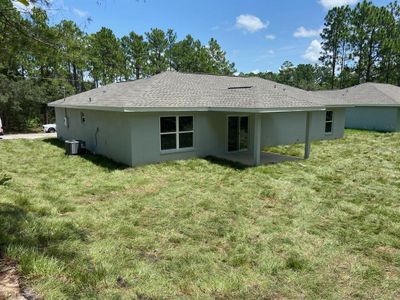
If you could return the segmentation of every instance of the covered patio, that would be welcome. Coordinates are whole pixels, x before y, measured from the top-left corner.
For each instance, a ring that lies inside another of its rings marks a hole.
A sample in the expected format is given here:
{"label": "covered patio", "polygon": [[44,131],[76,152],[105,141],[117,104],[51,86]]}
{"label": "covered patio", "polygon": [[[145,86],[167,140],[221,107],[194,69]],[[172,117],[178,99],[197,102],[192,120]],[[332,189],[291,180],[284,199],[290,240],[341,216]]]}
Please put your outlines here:
{"label": "covered patio", "polygon": [[[227,151],[223,154],[218,155],[218,157],[227,160],[240,163],[249,166],[255,166],[263,164],[270,164],[288,161],[298,160],[301,158],[271,153],[263,152],[262,149],[267,146],[261,143],[262,132],[261,113],[254,113],[251,119],[247,116],[228,116],[227,133]],[[304,151],[304,159],[309,159],[311,149],[310,138],[311,111],[306,111],[305,128],[305,135],[304,142],[305,146]],[[250,120],[253,124],[248,124]]]}

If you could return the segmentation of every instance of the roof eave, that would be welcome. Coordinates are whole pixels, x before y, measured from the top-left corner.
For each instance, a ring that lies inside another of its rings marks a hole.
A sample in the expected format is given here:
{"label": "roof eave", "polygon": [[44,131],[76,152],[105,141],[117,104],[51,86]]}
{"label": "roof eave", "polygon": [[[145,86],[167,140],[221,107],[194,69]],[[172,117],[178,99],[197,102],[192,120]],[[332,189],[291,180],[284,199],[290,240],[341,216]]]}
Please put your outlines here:
{"label": "roof eave", "polygon": [[47,105],[52,107],[76,109],[95,110],[107,111],[126,112],[167,112],[180,111],[185,112],[192,111],[198,111],[229,112],[260,113],[283,112],[311,111],[323,111],[327,109],[323,106],[297,107],[286,107],[264,108],[248,108],[226,107],[122,107],[104,106],[82,105],[67,105],[60,103],[51,103]]}
{"label": "roof eave", "polygon": [[326,110],[326,108],[322,106],[317,106],[313,107],[287,107],[265,108],[228,108],[224,107],[218,108],[210,108],[209,111],[222,112],[226,111],[227,112],[245,112],[260,113],[287,112],[291,112],[312,111],[322,111]]}
{"label": "roof eave", "polygon": [[50,107],[61,108],[65,108],[90,110],[112,111],[120,112],[124,112],[124,108],[122,107],[107,106],[103,106],[83,105],[71,105],[69,104],[67,105],[59,103],[49,103],[48,106]]}
{"label": "roof eave", "polygon": [[355,107],[355,105],[351,104],[325,104],[326,107],[333,108],[348,108]]}
{"label": "roof eave", "polygon": [[354,104],[353,107],[400,107],[400,104]]}
{"label": "roof eave", "polygon": [[125,108],[123,112],[160,112],[183,111],[199,111],[222,112],[232,112],[255,113],[260,113],[283,112],[306,111],[321,111],[325,110],[325,107],[297,107],[275,108],[247,108],[225,107],[184,107],[186,108],[180,107],[166,107],[152,108],[148,108],[142,107],[144,108]]}

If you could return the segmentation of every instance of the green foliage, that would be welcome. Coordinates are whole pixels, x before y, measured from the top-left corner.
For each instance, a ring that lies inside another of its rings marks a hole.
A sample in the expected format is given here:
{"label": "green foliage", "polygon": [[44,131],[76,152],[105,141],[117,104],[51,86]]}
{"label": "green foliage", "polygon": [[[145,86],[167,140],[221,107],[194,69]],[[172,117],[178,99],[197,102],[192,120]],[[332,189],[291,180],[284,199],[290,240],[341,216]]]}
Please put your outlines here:
{"label": "green foliage", "polygon": [[226,54],[215,39],[211,39],[207,46],[201,44],[200,40],[195,40],[192,35],[188,35],[182,40],[177,42],[177,34],[170,28],[166,33],[160,29],[151,29],[151,31],[145,34],[146,38],[133,32],[121,39],[123,49],[125,58],[128,78],[132,77],[139,78],[145,75],[152,75],[167,70],[175,70],[183,72],[216,74],[221,75],[232,75],[235,71],[234,64],[229,62],[226,58]]}
{"label": "green foliage", "polygon": [[[63,145],[57,140],[35,141],[0,141],[0,253],[17,261],[25,284],[45,299],[127,299],[194,298],[247,299],[270,298],[295,299],[392,299],[400,285],[400,219],[399,202],[400,188],[400,134],[359,131],[347,131],[343,140],[313,142],[311,159],[249,168],[235,168],[211,160],[197,159],[174,161],[134,168],[127,168],[100,157],[87,156],[65,157]],[[286,153],[304,150],[299,145],[273,150]]]}
{"label": "green foliage", "polygon": [[89,36],[89,47],[88,52],[89,58],[89,66],[91,75],[95,81],[95,85],[98,86],[99,84],[104,85],[117,81],[122,74],[121,70],[123,69],[124,63],[124,58],[122,48],[120,42],[113,33],[111,29],[103,27],[99,31]]}
{"label": "green foliage", "polygon": [[227,75],[231,75],[236,71],[234,63],[230,63],[226,58],[226,52],[222,50],[220,46],[216,40],[212,38],[209,42],[208,44],[208,48],[206,48],[207,52],[208,52],[210,64],[207,64],[211,66],[211,73],[214,74]]}
{"label": "green foliage", "polygon": [[[23,130],[34,124],[28,120],[48,121],[49,114],[46,110],[46,103],[82,91],[117,81],[142,78],[168,70],[226,75],[231,75],[236,71],[234,64],[226,60],[226,54],[216,40],[211,38],[206,46],[190,34],[181,40],[177,40],[177,34],[170,28],[166,32],[155,27],[143,36],[132,32],[119,40],[109,28],[102,28],[96,33],[87,36],[73,21],[64,20],[57,24],[50,26],[45,9],[35,7],[29,16],[24,17],[15,9],[10,0],[0,1],[0,87],[0,115],[7,130]],[[285,61],[278,73],[262,72],[258,74],[241,74],[241,76],[257,76],[308,90],[348,87],[365,81],[376,81],[400,85],[400,6],[396,0],[385,7],[379,7],[365,0],[351,8],[347,6],[332,8],[326,15],[324,28],[321,36],[323,52],[321,58],[324,66],[305,64],[294,66],[291,62]],[[45,0],[37,0],[42,4],[50,4]]]}
{"label": "green foliage", "polygon": [[[352,9],[347,6],[337,7],[330,10],[325,19],[325,26],[321,36],[323,40],[322,45],[324,50],[320,59],[331,68],[331,88],[351,86],[355,83],[374,81],[390,83],[400,85],[400,79],[398,70],[400,69],[400,30],[399,5],[397,1],[392,2],[386,7],[380,7],[376,6],[371,2],[365,0],[360,2]],[[338,68],[341,72],[345,70],[345,74],[335,75]]]}
{"label": "green foliage", "polygon": [[29,4],[28,0],[16,0],[19,2],[25,5],[26,6],[30,5]]}
{"label": "green foliage", "polygon": [[72,21],[63,20],[55,26],[59,48],[64,54],[58,58],[58,62],[61,68],[62,77],[67,79],[70,85],[74,87],[76,93],[81,92],[85,90],[84,79],[84,73],[88,68],[88,58],[89,54],[88,47],[89,41],[87,35]]}
{"label": "green foliage", "polygon": [[[124,80],[137,79],[157,74],[168,69],[186,72],[195,72],[219,74],[231,74],[235,73],[234,65],[227,60],[224,52],[216,40],[211,39],[207,47],[190,36],[179,42],[176,34],[171,28],[165,32],[159,28],[152,29],[143,36],[133,33],[118,39],[111,30],[103,27],[97,32],[89,35],[80,29],[74,21],[64,20],[51,26],[45,9],[34,7],[29,15],[22,17],[9,0],[0,1],[0,93],[0,114],[6,131],[25,130],[40,123],[47,123],[49,118],[53,118],[54,114],[53,110],[47,111],[46,103],[102,85]],[[51,2],[45,0],[29,1],[39,3],[46,8]]]}
{"label": "green foliage", "polygon": [[400,86],[400,6],[397,0],[384,7],[379,7],[370,2],[364,0],[352,8],[348,6],[335,7],[328,11],[321,36],[322,40],[322,51],[320,59],[324,66],[305,64],[294,66],[291,62],[285,61],[278,73],[268,72],[256,74],[240,74],[244,76],[256,76],[305,89],[310,90],[332,88],[343,88],[370,81],[389,83]]}
{"label": "green foliage", "polygon": [[208,64],[208,57],[206,48],[202,46],[200,40],[195,40],[191,35],[187,35],[183,40],[175,44],[172,49],[171,54],[171,64],[173,68],[179,71],[192,73],[196,73],[203,72],[210,73],[212,68],[211,64]]}
{"label": "green foliage", "polygon": [[152,74],[158,74],[168,69],[168,58],[167,53],[169,42],[165,33],[163,30],[156,28],[152,28],[149,32],[145,33],[148,42],[148,46],[149,72]]}
{"label": "green foliage", "polygon": [[148,43],[144,39],[142,35],[139,35],[134,32],[132,32],[127,36],[122,37],[121,41],[124,53],[125,60],[126,64],[126,77],[131,78],[133,74],[137,80],[144,76],[147,72],[148,50]]}
{"label": "green foliage", "polygon": [[39,117],[35,116],[30,118],[29,118],[25,120],[24,128],[39,128],[42,124],[41,119]]}
{"label": "green foliage", "polygon": [[336,72],[339,65],[341,70],[343,70],[349,57],[350,25],[350,20],[351,10],[349,6],[344,6],[340,7],[335,7],[329,10],[325,18],[324,28],[321,35],[323,41],[322,44],[323,53],[320,59],[331,69],[331,88],[335,88]]}
{"label": "green foliage", "polygon": [[294,86],[303,89],[307,90],[311,90],[326,89],[329,81],[329,70],[327,67],[323,66],[307,64],[299,64],[298,66],[294,66],[292,62],[286,60],[281,67],[278,73],[268,72],[255,74],[251,73],[249,74],[245,74],[241,73],[240,76],[257,76],[266,79],[278,82],[284,84]]}

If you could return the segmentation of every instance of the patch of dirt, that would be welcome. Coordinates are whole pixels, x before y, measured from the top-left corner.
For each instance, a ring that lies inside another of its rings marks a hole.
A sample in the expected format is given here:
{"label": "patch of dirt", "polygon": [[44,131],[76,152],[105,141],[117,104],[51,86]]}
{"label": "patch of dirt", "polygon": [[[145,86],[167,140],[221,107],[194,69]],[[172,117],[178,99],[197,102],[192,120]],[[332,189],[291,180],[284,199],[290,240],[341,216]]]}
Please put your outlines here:
{"label": "patch of dirt", "polygon": [[392,255],[397,254],[399,250],[395,248],[388,246],[380,246],[376,248],[376,251],[381,254],[387,254]]}
{"label": "patch of dirt", "polygon": [[22,288],[20,282],[20,277],[16,267],[16,263],[10,260],[6,259],[0,259],[0,300],[35,300],[42,299],[35,295],[30,289],[26,288]]}

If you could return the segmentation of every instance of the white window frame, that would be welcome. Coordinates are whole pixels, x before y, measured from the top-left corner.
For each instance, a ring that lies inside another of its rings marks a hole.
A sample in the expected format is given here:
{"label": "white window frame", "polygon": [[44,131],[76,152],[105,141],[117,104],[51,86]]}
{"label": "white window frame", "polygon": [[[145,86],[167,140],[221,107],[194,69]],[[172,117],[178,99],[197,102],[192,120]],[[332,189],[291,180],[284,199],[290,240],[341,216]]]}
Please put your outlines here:
{"label": "white window frame", "polygon": [[[325,114],[324,131],[326,135],[330,135],[333,134],[334,126],[334,111],[332,110],[327,110],[326,109]],[[331,123],[331,131],[326,132],[326,125],[327,123]],[[327,113],[330,112],[332,113],[332,120],[329,121],[325,118],[327,118]]]}
{"label": "white window frame", "polygon": [[[160,151],[162,154],[169,153],[181,152],[190,151],[194,150],[195,139],[194,132],[194,125],[195,127],[194,121],[195,119],[193,115],[167,115],[163,116],[159,116],[159,131],[160,137],[159,142],[160,140]],[[173,134],[177,135],[176,136],[176,148],[170,149],[161,149],[161,139],[162,135],[171,135]],[[172,132],[161,132],[161,119],[163,118],[167,118],[169,117],[175,117],[176,130]],[[179,135],[183,133],[192,133],[193,137],[193,143],[192,147],[188,147],[182,148],[179,147]],[[191,117],[192,119],[192,130],[188,131],[179,131],[179,118],[182,117]]]}
{"label": "white window frame", "polygon": [[[227,154],[228,153],[232,153],[245,152],[249,150],[250,136],[250,119],[249,115],[227,115],[226,120],[226,138],[225,145]],[[238,131],[239,139],[239,150],[233,151],[229,151],[229,144],[228,146],[229,138],[229,118],[232,117],[238,117],[239,119],[239,133]],[[240,149],[240,119],[244,117],[247,117],[248,121],[247,128],[248,126],[248,133],[247,131],[248,138],[247,143],[247,147],[243,149]]]}

